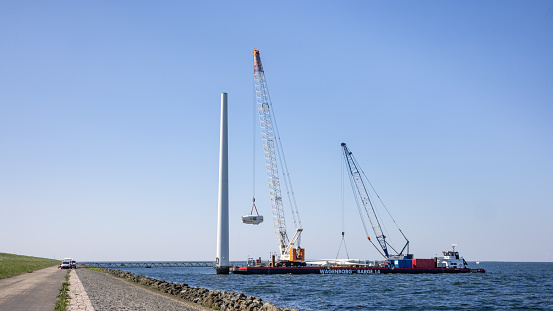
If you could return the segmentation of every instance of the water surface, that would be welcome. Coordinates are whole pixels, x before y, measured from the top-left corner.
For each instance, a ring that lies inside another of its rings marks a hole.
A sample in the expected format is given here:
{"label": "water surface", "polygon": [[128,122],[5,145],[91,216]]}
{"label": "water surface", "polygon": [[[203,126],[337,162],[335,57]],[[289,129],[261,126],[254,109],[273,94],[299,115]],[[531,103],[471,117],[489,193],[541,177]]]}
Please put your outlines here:
{"label": "water surface", "polygon": [[301,310],[493,310],[519,309],[553,310],[553,263],[481,262],[480,264],[470,263],[470,267],[487,269],[487,273],[453,274],[383,274],[317,275],[217,275],[214,268],[127,268],[123,270],[173,282],[186,283],[190,286],[207,288],[211,290],[242,292],[249,296],[255,296],[274,303],[280,307],[297,308]]}

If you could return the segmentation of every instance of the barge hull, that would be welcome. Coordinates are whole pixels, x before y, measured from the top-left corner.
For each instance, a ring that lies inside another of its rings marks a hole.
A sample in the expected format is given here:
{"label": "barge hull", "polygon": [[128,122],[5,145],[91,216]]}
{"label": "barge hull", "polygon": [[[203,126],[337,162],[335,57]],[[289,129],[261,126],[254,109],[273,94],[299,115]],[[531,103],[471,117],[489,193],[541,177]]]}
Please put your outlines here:
{"label": "barge hull", "polygon": [[232,267],[231,272],[235,274],[391,274],[395,273],[402,274],[415,274],[428,273],[432,274],[441,273],[484,273],[485,269],[453,268],[428,268],[424,269],[416,268],[391,268],[369,267]]}

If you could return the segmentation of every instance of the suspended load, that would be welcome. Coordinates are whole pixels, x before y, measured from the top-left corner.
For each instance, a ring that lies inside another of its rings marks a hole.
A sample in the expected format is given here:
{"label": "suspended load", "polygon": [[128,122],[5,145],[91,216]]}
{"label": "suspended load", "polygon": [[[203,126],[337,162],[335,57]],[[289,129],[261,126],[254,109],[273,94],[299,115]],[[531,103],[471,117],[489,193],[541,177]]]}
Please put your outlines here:
{"label": "suspended load", "polygon": [[[258,212],[255,203],[255,198],[253,198],[253,204],[252,209],[250,215],[248,215],[242,216],[242,222],[246,224],[250,224],[257,225],[263,222],[263,216],[258,214]],[[253,211],[255,208],[256,213],[254,216]]]}
{"label": "suspended load", "polygon": [[242,222],[246,224],[252,224],[257,225],[263,222],[263,216],[259,215],[244,215],[246,216],[242,216]]}

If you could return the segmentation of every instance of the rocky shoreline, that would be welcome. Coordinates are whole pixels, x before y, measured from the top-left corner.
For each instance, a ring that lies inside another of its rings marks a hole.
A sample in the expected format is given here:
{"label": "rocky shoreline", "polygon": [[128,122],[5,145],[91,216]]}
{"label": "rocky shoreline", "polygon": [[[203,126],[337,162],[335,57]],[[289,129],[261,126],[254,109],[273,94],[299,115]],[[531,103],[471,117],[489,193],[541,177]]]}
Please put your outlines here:
{"label": "rocky shoreline", "polygon": [[216,310],[270,311],[300,311],[296,309],[284,308],[279,308],[270,302],[264,302],[261,298],[257,298],[252,296],[247,296],[243,293],[227,292],[222,292],[217,290],[211,291],[205,288],[197,287],[199,288],[190,287],[186,284],[177,283],[160,280],[129,272],[113,269],[95,268],[95,270],[100,270],[120,278],[145,286],[156,289],[164,293],[170,294],[193,303]]}

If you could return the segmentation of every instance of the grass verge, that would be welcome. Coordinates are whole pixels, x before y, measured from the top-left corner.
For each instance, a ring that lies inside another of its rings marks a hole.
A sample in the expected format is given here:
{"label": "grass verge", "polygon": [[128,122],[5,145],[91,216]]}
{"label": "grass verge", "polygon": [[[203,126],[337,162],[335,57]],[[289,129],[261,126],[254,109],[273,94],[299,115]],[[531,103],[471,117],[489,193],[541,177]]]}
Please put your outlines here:
{"label": "grass verge", "polygon": [[71,270],[68,270],[65,276],[65,280],[62,284],[59,295],[57,297],[58,299],[56,303],[55,310],[56,311],[66,311],[69,304],[69,287],[70,283],[69,282],[69,278]]}
{"label": "grass verge", "polygon": [[51,259],[27,256],[4,253],[0,253],[0,279],[7,278],[45,268],[57,265],[60,263],[60,260]]}

